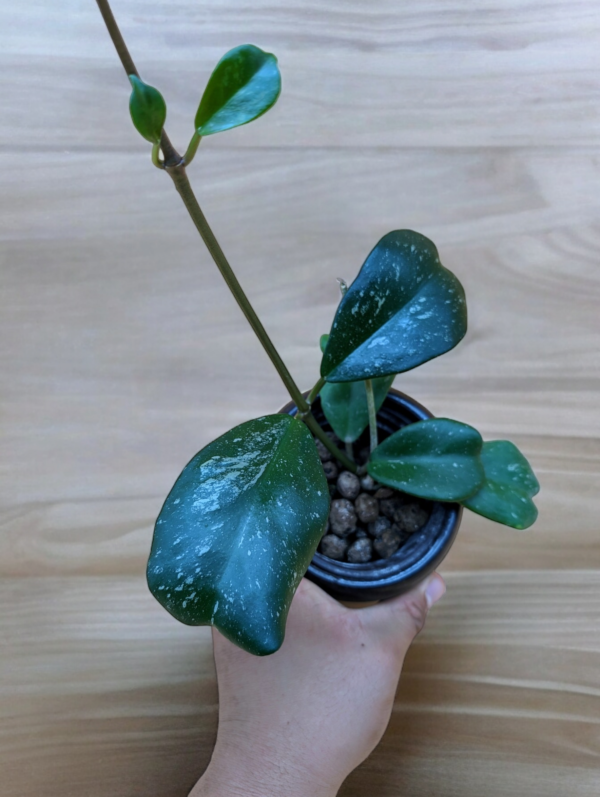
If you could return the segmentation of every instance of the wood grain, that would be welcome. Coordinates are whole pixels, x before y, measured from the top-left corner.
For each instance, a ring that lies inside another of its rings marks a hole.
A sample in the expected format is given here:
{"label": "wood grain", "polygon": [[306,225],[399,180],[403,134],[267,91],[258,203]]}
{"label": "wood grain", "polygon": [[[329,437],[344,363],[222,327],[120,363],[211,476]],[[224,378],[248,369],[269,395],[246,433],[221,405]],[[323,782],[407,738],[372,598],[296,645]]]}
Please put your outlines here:
{"label": "wood grain", "polygon": [[[510,437],[526,452],[541,479],[540,520],[530,532],[513,532],[469,513],[443,569],[450,589],[408,657],[390,727],[379,749],[344,785],[342,797],[370,794],[448,797],[586,797],[597,794],[599,759],[600,459],[600,267],[600,14],[597,2],[483,0],[475,7],[459,0],[412,3],[351,1],[270,3],[115,0],[114,7],[141,70],[167,96],[169,132],[183,148],[206,75],[225,49],[249,40],[277,53],[284,75],[284,94],[275,109],[253,125],[204,141],[190,173],[207,216],[285,360],[303,389],[316,380],[319,336],[328,329],[338,298],[336,276],[351,280],[379,236],[394,228],[416,228],[436,241],[443,260],[466,285],[470,331],[457,350],[397,379],[395,384],[440,414],[472,423],[488,438]],[[207,762],[215,734],[217,701],[209,632],[176,625],[147,594],[143,574],[154,519],[179,470],[200,447],[236,423],[280,407],[286,394],[209,259],[168,180],[150,166],[148,152],[129,123],[125,80],[93,1],[0,3],[0,360],[2,371],[0,489],[0,635],[0,755],[3,797],[184,796]]]}
{"label": "wood grain", "polygon": [[[182,145],[190,137],[193,114],[207,77],[223,51],[248,40],[278,53],[286,90],[270,116],[243,130],[232,131],[215,139],[215,147],[487,146],[596,144],[600,127],[598,80],[600,12],[594,0],[567,3],[561,0],[532,5],[518,0],[486,2],[473,9],[458,0],[405,6],[388,0],[373,7],[361,0],[330,3],[324,8],[306,0],[278,6],[213,0],[207,4],[159,2],[143,3],[120,0],[114,7],[137,63],[148,81],[159,84],[169,104],[169,125]],[[70,0],[56,8],[44,1],[16,10],[5,4],[0,63],[0,87],[7,106],[0,123],[3,140],[17,135],[22,147],[101,148],[139,150],[139,143],[125,112],[128,90],[93,2]],[[29,110],[32,106],[43,124],[31,122]],[[22,100],[35,97],[34,106]]]}

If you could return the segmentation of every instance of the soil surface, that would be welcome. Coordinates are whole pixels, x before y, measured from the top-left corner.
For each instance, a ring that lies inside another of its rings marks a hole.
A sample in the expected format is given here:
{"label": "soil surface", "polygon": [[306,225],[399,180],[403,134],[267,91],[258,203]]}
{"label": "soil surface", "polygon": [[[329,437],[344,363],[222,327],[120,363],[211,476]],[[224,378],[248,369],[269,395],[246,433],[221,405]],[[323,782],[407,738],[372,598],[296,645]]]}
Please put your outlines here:
{"label": "soil surface", "polygon": [[[354,563],[362,563],[390,557],[428,522],[431,511],[431,502],[419,499],[376,483],[368,474],[360,477],[344,469],[321,442],[315,440],[328,483],[332,500],[330,514],[318,551],[332,559]],[[369,448],[362,448],[354,457],[359,466],[368,460]],[[345,445],[331,432],[326,433],[341,449]]]}

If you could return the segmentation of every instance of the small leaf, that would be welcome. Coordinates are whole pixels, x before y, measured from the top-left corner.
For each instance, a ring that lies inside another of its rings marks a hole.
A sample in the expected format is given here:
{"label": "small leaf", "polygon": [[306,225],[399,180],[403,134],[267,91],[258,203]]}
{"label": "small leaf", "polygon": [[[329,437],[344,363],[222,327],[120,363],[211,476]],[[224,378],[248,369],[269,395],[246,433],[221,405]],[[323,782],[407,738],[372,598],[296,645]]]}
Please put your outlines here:
{"label": "small leaf", "polygon": [[482,438],[474,428],[456,421],[440,418],[433,418],[407,425],[387,438],[372,452],[367,472],[377,481],[416,496],[432,500],[445,501],[463,501],[477,491],[483,483],[485,473],[479,457],[482,447]]}
{"label": "small leaf", "polygon": [[[344,442],[353,442],[357,440],[368,425],[369,420],[366,389],[364,380],[359,382],[325,383],[320,392],[322,409],[335,434]],[[376,411],[382,406],[396,375],[379,378],[372,380]]]}
{"label": "small leaf", "polygon": [[532,525],[537,518],[537,509],[531,498],[539,492],[539,483],[528,462],[516,446],[509,441],[498,440],[483,443],[481,458],[485,474],[485,481],[480,490],[463,502],[464,506],[481,515],[508,526],[518,529],[525,529]]}
{"label": "small leaf", "polygon": [[340,302],[321,364],[321,375],[329,382],[355,381],[407,371],[453,348],[464,337],[467,327],[466,305],[463,288],[457,278],[441,265],[436,247],[428,238],[409,230],[393,231],[383,237],[369,255],[356,278]]}
{"label": "small leaf", "polygon": [[320,338],[320,348],[322,353],[324,353],[326,348],[329,337],[329,334],[322,334]]}
{"label": "small leaf", "polygon": [[154,144],[159,143],[167,112],[165,100],[157,89],[145,83],[134,75],[130,75],[129,79],[132,86],[132,91],[129,104],[131,117],[134,125],[137,130],[145,139]]}
{"label": "small leaf", "polygon": [[153,595],[177,620],[190,625],[213,625],[236,644],[253,654],[265,655],[276,651],[283,642],[286,618],[293,595],[314,554],[329,514],[329,495],[326,479],[311,435],[302,422],[282,414],[252,420],[234,428],[201,450],[184,469],[168,496],[157,519],[147,571],[148,584]]}
{"label": "small leaf", "polygon": [[222,57],[212,74],[202,97],[195,119],[195,126],[199,135],[206,136],[249,123],[263,114],[273,106],[278,98],[281,90],[281,79],[276,57],[253,45],[242,45],[231,50]]}

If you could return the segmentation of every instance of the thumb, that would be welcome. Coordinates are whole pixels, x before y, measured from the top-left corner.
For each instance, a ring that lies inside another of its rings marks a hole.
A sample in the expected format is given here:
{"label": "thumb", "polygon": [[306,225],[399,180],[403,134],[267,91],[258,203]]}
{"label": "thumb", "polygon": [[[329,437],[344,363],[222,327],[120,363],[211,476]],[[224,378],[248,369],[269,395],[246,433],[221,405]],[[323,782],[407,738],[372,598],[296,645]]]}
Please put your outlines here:
{"label": "thumb", "polygon": [[419,632],[423,629],[428,612],[432,605],[442,598],[446,590],[445,582],[438,573],[434,573],[408,593],[362,610],[362,617],[364,624],[377,634],[395,638],[397,642],[405,652]]}

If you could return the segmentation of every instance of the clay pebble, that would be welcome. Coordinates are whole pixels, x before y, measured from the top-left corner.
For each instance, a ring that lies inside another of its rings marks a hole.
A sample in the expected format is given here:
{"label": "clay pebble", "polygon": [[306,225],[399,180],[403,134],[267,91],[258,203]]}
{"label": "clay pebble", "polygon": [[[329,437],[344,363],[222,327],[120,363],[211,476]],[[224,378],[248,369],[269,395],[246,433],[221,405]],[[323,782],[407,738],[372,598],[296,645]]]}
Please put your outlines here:
{"label": "clay pebble", "polygon": [[373,545],[371,541],[368,537],[363,538],[361,537],[356,540],[348,549],[347,554],[347,561],[353,563],[365,563],[371,561],[372,557],[372,549]]}
{"label": "clay pebble", "polygon": [[[393,556],[417,532],[428,522],[431,504],[376,482],[367,474],[358,477],[335,460],[325,446],[316,441],[332,501],[329,515],[319,549],[322,554],[332,559],[358,564]],[[340,442],[331,431],[327,435],[336,443]],[[356,462],[364,455],[362,451]]]}
{"label": "clay pebble", "polygon": [[358,477],[349,471],[342,471],[339,476],[337,482],[337,488],[342,497],[351,500],[356,499],[360,492],[360,481]]}
{"label": "clay pebble", "polygon": [[348,541],[333,534],[327,534],[322,539],[320,545],[321,554],[322,553],[330,558],[336,560],[344,560],[349,547]]}
{"label": "clay pebble", "polygon": [[357,527],[357,516],[352,502],[345,498],[338,498],[331,501],[330,517],[331,531],[338,536],[346,536],[352,532]]}

